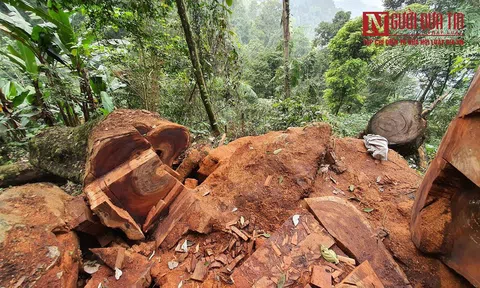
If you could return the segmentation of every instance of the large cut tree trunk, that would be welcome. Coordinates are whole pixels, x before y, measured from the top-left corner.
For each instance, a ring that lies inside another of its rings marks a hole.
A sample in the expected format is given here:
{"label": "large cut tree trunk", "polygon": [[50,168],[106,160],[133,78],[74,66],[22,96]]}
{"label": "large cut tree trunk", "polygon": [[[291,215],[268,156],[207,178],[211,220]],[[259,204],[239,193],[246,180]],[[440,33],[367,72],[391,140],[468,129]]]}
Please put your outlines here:
{"label": "large cut tree trunk", "polygon": [[211,105],[204,78],[196,44],[193,39],[191,28],[188,17],[184,1],[182,0],[176,0],[177,7],[179,16],[184,30],[185,36],[190,55],[190,58],[192,63],[197,84],[199,88],[201,99],[204,105],[210,124],[213,133],[217,136],[220,134],[219,129]]}
{"label": "large cut tree trunk", "polygon": [[466,278],[475,287],[480,287],[480,272],[478,265],[480,258],[480,224],[478,220],[480,216],[480,117],[480,100],[479,96],[480,86],[480,74],[478,71],[462,103],[457,117],[451,122],[438,150],[436,157],[430,165],[416,194],[415,201],[412,211],[411,227],[413,243],[423,252],[433,254],[440,258],[444,263]]}
{"label": "large cut tree trunk", "polygon": [[156,114],[143,110],[116,110],[92,129],[88,143],[88,156],[86,164],[84,183],[84,191],[90,203],[90,207],[106,226],[123,230],[128,238],[135,240],[144,239],[144,232],[149,230],[160,215],[175,199],[184,189],[178,173],[171,169],[172,162],[189,146],[189,133],[185,127],[160,118]]}
{"label": "large cut tree trunk", "polygon": [[416,152],[424,140],[427,124],[426,120],[422,117],[422,105],[420,101],[405,100],[395,102],[384,107],[373,116],[370,120],[367,127],[367,134],[378,134],[388,139],[389,147],[405,156],[412,155]]}

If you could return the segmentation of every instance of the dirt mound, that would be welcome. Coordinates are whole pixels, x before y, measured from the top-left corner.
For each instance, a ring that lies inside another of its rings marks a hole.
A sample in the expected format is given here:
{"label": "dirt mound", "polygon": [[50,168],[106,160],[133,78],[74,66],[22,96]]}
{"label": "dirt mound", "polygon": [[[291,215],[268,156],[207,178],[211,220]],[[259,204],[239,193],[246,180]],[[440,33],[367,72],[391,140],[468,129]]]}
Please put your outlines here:
{"label": "dirt mound", "polygon": [[0,272],[0,287],[76,287],[80,255],[78,239],[74,232],[69,232],[65,223],[66,213],[64,205],[71,197],[54,185],[41,183],[26,185],[5,190],[0,196]]}
{"label": "dirt mound", "polygon": [[[196,189],[205,201],[214,202],[219,212],[232,212],[238,217],[243,216],[247,219],[255,219],[256,228],[271,232],[277,230],[288,217],[301,207],[306,207],[303,198],[334,195],[348,200],[364,213],[371,225],[377,232],[378,241],[383,241],[412,283],[421,287],[459,287],[465,284],[461,278],[443,265],[439,260],[425,256],[416,249],[410,238],[409,222],[416,189],[421,181],[421,176],[414,170],[410,168],[404,158],[392,150],[389,151],[389,160],[381,162],[372,158],[367,152],[362,140],[350,138],[339,139],[332,136],[330,127],[325,124],[317,124],[303,128],[291,128],[282,132],[272,132],[259,136],[241,138],[229,144],[210,151],[210,155],[201,162],[199,171],[207,175],[206,180]],[[329,158],[331,151],[338,162],[334,165]]]}

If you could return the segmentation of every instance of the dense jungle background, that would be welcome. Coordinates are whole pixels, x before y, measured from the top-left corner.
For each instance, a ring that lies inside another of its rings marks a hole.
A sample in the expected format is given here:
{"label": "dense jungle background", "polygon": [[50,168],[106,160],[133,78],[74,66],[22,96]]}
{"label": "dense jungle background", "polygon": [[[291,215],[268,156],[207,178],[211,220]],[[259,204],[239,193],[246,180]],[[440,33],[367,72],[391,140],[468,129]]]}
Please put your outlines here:
{"label": "dense jungle background", "polygon": [[[450,121],[457,112],[458,107],[480,61],[480,5],[478,0],[383,0],[384,10],[464,12],[466,26],[463,46],[367,46],[363,45],[361,11],[370,9],[369,5],[329,0],[179,0],[173,1],[87,0],[61,1],[7,0],[0,3],[0,109],[0,164],[11,163],[26,156],[28,140],[48,126],[77,126],[87,121],[102,117],[117,108],[145,109],[156,112],[171,121],[187,126],[195,137],[206,138],[225,133],[228,140],[306,124],[315,121],[329,122],[339,136],[357,136],[365,127],[371,116],[386,104],[403,99],[417,99],[427,108],[440,97],[445,96],[430,114],[425,148],[428,155],[433,156]],[[189,47],[196,47],[196,55],[189,54]],[[285,4],[290,11],[285,15]],[[191,33],[185,33],[186,24]]]}

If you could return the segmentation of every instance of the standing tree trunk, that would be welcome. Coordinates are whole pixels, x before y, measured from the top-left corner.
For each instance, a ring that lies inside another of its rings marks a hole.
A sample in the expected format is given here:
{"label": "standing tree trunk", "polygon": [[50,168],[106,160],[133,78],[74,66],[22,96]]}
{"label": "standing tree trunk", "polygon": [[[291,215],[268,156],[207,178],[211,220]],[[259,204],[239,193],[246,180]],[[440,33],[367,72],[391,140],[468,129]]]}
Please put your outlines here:
{"label": "standing tree trunk", "polygon": [[41,111],[41,117],[45,122],[48,126],[53,126],[55,121],[52,114],[48,109],[47,105],[44,101],[42,92],[41,92],[38,79],[34,79],[36,80],[33,80],[33,84],[35,91],[35,96],[34,105],[40,109]]}
{"label": "standing tree trunk", "polygon": [[208,94],[202,70],[197,48],[192,36],[192,33],[187,13],[185,5],[184,0],[176,0],[177,7],[179,16],[184,30],[185,36],[190,55],[190,58],[193,66],[197,84],[198,84],[200,95],[209,119],[210,125],[213,132],[217,137],[220,133],[211,105]]}
{"label": "standing tree trunk", "polygon": [[81,92],[86,98],[88,102],[88,113],[84,113],[85,121],[85,122],[89,120],[90,120],[90,113],[94,113],[96,106],[93,95],[87,70],[83,68],[78,67],[77,70],[80,77],[80,86]]}
{"label": "standing tree trunk", "polygon": [[289,0],[283,0],[283,7],[282,22],[283,26],[284,44],[284,71],[285,75],[284,82],[285,98],[289,98],[290,96],[290,83],[289,60],[289,42],[290,38],[289,23],[289,16],[290,12],[289,5]]}

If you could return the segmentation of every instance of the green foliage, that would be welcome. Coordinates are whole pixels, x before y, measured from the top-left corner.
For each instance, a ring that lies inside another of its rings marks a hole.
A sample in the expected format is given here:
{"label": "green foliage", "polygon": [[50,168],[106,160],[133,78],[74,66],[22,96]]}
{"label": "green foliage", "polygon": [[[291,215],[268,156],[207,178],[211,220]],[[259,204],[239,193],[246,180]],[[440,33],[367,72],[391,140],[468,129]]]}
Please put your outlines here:
{"label": "green foliage", "polygon": [[331,23],[323,21],[319,23],[319,24],[315,29],[315,33],[314,46],[326,46],[329,42],[337,33],[344,25],[344,24],[350,20],[351,12],[338,11],[333,19]]}

